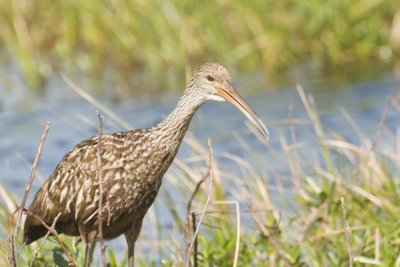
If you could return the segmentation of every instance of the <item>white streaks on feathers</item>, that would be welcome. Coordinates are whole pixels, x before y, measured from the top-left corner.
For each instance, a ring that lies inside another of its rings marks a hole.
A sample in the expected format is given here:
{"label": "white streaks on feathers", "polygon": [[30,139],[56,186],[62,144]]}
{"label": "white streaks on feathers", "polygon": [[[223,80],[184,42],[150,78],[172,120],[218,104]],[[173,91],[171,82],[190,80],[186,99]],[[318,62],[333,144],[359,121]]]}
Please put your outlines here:
{"label": "white streaks on feathers", "polygon": [[70,197],[66,205],[66,208],[65,210],[68,214],[71,210],[70,209],[70,206],[74,199],[73,197]]}
{"label": "white streaks on feathers", "polygon": [[109,193],[111,197],[114,193],[115,193],[120,189],[120,185],[117,183],[113,185]]}
{"label": "white streaks on feathers", "polygon": [[79,213],[82,201],[83,201],[83,192],[82,188],[81,188],[78,193],[78,196],[76,201],[75,210],[75,218],[77,221]]}
{"label": "white streaks on feathers", "polygon": [[122,176],[120,172],[116,172],[115,175],[114,180],[119,180],[123,177]]}
{"label": "white streaks on feathers", "polygon": [[[122,160],[112,161],[107,160],[106,164],[103,166],[103,170],[107,170],[111,169],[120,168],[124,166],[125,164],[126,163]],[[115,157],[114,154],[113,157]]]}
{"label": "white streaks on feathers", "polygon": [[62,179],[60,174],[59,172],[53,181],[51,181],[49,191],[51,193],[53,193],[53,191],[55,188],[59,181],[60,180]]}
{"label": "white streaks on feathers", "polygon": [[97,208],[84,222],[84,224],[85,224],[91,220],[98,212]]}
{"label": "white streaks on feathers", "polygon": [[92,184],[91,179],[87,178],[86,178],[83,184],[83,190],[85,191],[87,191],[91,188]]}
{"label": "white streaks on feathers", "polygon": [[61,203],[63,202],[65,197],[66,197],[68,191],[68,187],[64,187],[60,194],[60,203]]}
{"label": "white streaks on feathers", "polygon": [[82,149],[77,149],[73,150],[69,155],[68,158],[71,159],[78,155],[80,152],[81,154]]}

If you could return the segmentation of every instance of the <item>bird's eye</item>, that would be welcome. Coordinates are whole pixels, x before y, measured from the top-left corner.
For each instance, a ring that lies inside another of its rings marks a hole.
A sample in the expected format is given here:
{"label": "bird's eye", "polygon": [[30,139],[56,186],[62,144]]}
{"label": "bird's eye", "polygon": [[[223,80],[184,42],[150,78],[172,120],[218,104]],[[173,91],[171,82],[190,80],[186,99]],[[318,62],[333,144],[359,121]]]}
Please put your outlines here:
{"label": "bird's eye", "polygon": [[207,75],[207,80],[210,81],[214,81],[215,80],[213,76],[211,75]]}

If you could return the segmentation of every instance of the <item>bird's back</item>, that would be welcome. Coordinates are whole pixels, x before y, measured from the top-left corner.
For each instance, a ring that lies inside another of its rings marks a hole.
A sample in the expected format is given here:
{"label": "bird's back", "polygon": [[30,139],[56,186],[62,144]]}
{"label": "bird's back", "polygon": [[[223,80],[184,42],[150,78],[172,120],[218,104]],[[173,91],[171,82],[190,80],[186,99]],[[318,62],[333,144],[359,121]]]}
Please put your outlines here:
{"label": "bird's back", "polygon": [[[102,175],[104,188],[103,203],[103,235],[105,239],[111,239],[118,236],[126,231],[132,221],[136,219],[142,219],[158,193],[162,178],[172,161],[177,150],[176,145],[171,149],[152,136],[149,129],[140,129],[140,130],[104,135],[101,138]],[[57,232],[73,236],[81,234],[82,229],[92,230],[97,228],[99,191],[98,162],[97,154],[98,142],[98,137],[94,137],[80,143],[66,154],[48,179],[42,186],[36,194],[29,209],[33,213],[43,219],[48,225],[52,224],[57,215],[61,213],[56,225]],[[27,245],[43,236],[48,232],[40,222],[31,216],[28,216],[25,223],[24,232],[24,241]]]}

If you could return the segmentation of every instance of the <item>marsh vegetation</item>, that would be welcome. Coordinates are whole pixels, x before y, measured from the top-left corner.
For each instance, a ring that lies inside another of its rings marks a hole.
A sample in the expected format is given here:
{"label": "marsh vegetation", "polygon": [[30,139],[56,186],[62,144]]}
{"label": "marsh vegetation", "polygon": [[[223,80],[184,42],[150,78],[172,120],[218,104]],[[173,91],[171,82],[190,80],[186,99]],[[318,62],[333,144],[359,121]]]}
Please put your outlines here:
{"label": "marsh vegetation", "polygon": [[[400,137],[399,132],[400,96],[397,88],[390,97],[385,98],[379,116],[371,118],[368,110],[356,118],[345,108],[331,107],[332,98],[320,103],[298,85],[296,98],[301,105],[294,107],[284,96],[274,108],[287,111],[287,117],[265,122],[273,129],[272,142],[245,143],[243,131],[238,134],[236,124],[231,128],[233,143],[224,142],[220,136],[211,139],[211,147],[225,146],[214,150],[212,162],[207,142],[190,133],[185,140],[184,156],[178,157],[166,176],[157,201],[147,216],[146,229],[137,244],[138,266],[184,266],[187,259],[186,242],[187,204],[199,181],[205,178],[191,204],[189,218],[201,222],[197,241],[190,253],[192,263],[204,266],[281,266],[400,266]],[[158,102],[153,106],[160,116],[137,111],[149,102],[142,100],[124,105],[119,114],[138,112],[138,116],[130,120],[111,113],[106,100],[108,94],[96,94],[111,86],[121,100],[127,95],[151,94],[184,88],[185,72],[189,75],[194,67],[211,60],[222,62],[233,72],[233,76],[247,81],[246,74],[260,73],[269,80],[279,79],[280,75],[300,65],[316,64],[321,72],[344,75],[355,69],[366,81],[382,69],[392,73],[400,53],[400,11],[397,0],[355,1],[320,0],[298,1],[205,1],[66,1],[20,1],[0,0],[0,46],[2,66],[16,66],[18,79],[23,79],[29,91],[43,93],[45,87],[54,96],[61,92],[50,80],[59,72],[66,73],[80,84],[90,80],[89,93],[103,98],[99,106],[92,97],[91,103],[104,114],[107,132],[133,128],[130,121],[156,121],[171,105]],[[3,125],[14,119],[13,133],[6,127],[0,128],[2,171],[0,175],[0,235],[3,241],[16,224],[9,216],[21,202],[21,189],[29,177],[21,177],[19,170],[32,163],[34,155],[22,157],[14,146],[21,141],[24,151],[33,151],[39,141],[30,136],[28,145],[17,138],[28,138],[21,133],[32,127],[41,131],[39,123],[29,124],[37,116],[44,122],[49,117],[67,111],[57,104],[72,98],[63,96],[52,107],[46,106],[47,97],[43,97],[34,114],[28,114],[32,94],[14,106],[21,116],[12,117],[9,112],[0,113]],[[48,137],[54,146],[44,146],[42,158],[47,156],[48,163],[38,167],[36,186],[45,179],[40,170],[49,173],[67,146],[93,133],[81,125],[97,128],[96,116],[80,102],[70,104],[74,117],[56,115],[59,130],[69,126],[70,131],[50,130]],[[67,265],[67,253],[79,267],[83,262],[84,246],[78,239],[59,236],[68,252],[64,252],[55,237],[48,237],[43,246],[38,242],[29,247],[23,246],[20,234],[16,244],[17,266]],[[118,240],[107,243],[107,260],[111,266],[126,266],[126,246],[118,246]],[[0,110],[15,100],[6,93],[21,91],[4,81],[0,86]],[[0,242],[0,266],[8,266],[9,242]],[[335,110],[335,117],[327,120],[321,119],[324,104]],[[349,109],[359,100],[356,96],[343,94]],[[375,82],[367,92],[388,89]],[[339,86],[333,81],[328,85],[317,85],[326,91]],[[267,88],[255,79],[256,88]],[[300,73],[296,78],[312,79]],[[392,83],[395,88],[399,83],[396,77]],[[7,157],[15,152],[17,160]],[[255,100],[264,103],[268,97]],[[217,128],[217,121],[208,128]],[[243,130],[248,135],[252,128]]]}

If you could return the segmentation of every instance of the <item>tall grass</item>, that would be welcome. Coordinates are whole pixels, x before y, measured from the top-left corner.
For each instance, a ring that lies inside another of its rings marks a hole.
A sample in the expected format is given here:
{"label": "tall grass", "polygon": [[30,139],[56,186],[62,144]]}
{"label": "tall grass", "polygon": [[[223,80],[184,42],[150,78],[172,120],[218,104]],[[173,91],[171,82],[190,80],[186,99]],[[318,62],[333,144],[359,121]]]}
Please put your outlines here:
{"label": "tall grass", "polygon": [[[400,266],[400,195],[399,188],[400,140],[399,129],[390,129],[384,125],[389,111],[400,112],[400,92],[392,96],[388,102],[375,135],[369,138],[343,109],[343,118],[354,131],[360,140],[350,142],[336,129],[326,129],[319,118],[316,102],[299,87],[299,94],[309,118],[304,124],[299,124],[295,116],[281,122],[286,124],[289,135],[282,134],[272,137],[280,140],[280,147],[274,147],[265,143],[265,147],[274,157],[274,161],[265,162],[263,155],[243,143],[243,149],[249,153],[249,159],[225,153],[214,155],[212,190],[203,184],[191,205],[198,219],[206,206],[204,219],[199,230],[197,262],[199,266],[232,266],[235,261],[235,251],[237,247],[237,233],[240,233],[237,266],[329,266],[363,266],[367,264],[374,266]],[[176,159],[172,168],[168,172],[159,196],[163,211],[169,213],[173,219],[173,226],[168,228],[158,223],[157,214],[160,206],[151,209],[147,219],[151,222],[154,231],[160,233],[157,241],[147,241],[141,238],[137,244],[137,262],[139,266],[184,266],[186,258],[184,247],[185,216],[184,212],[186,205],[180,200],[188,200],[200,178],[207,172],[208,150],[189,135],[186,142],[191,149],[192,156],[184,159]],[[37,265],[55,262],[59,267],[67,263],[56,243],[50,237],[37,260]],[[77,239],[62,237],[78,264],[83,262],[83,244],[75,244]],[[0,189],[2,197],[9,204],[0,206],[2,225],[6,225],[9,214],[14,204],[14,197]],[[30,262],[36,247],[35,243],[30,247],[20,247],[19,266],[25,266]],[[299,127],[311,127],[315,130],[315,135],[306,140],[300,140],[296,135]],[[123,266],[126,259],[116,259],[114,250],[108,249],[108,260],[111,266]],[[151,249],[162,261],[148,257],[139,248],[146,242],[151,242]],[[274,170],[274,162],[280,162],[289,172],[284,174]],[[241,171],[233,171],[222,164],[229,158]],[[221,205],[221,200],[240,204],[240,212],[232,205]],[[5,265],[7,261],[3,252],[0,257],[0,263]],[[240,232],[235,228],[242,221]],[[0,243],[1,249],[5,251],[4,243]],[[6,229],[0,228],[3,234]],[[241,137],[236,140],[241,143]]]}
{"label": "tall grass", "polygon": [[343,1],[329,0],[322,3],[318,0],[284,1],[235,1],[212,0],[205,3],[198,1],[155,0],[149,1],[138,0],[126,1],[119,0],[107,1],[54,1],[0,0],[0,35],[2,51],[16,60],[27,82],[34,87],[41,87],[49,76],[60,69],[84,74],[96,79],[109,79],[116,84],[116,89],[122,92],[133,89],[144,92],[143,86],[150,88],[174,88],[183,70],[210,60],[220,61],[234,69],[233,65],[242,70],[263,70],[268,73],[287,68],[308,59],[324,66],[342,67],[349,64],[361,65],[370,60],[394,61],[400,53],[400,11],[397,0],[347,0]]}

